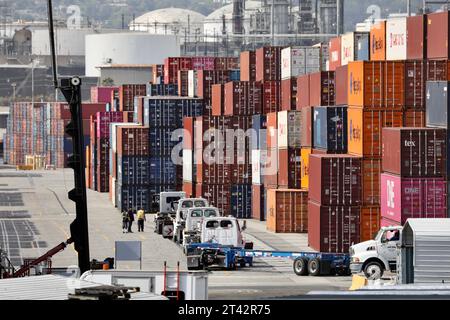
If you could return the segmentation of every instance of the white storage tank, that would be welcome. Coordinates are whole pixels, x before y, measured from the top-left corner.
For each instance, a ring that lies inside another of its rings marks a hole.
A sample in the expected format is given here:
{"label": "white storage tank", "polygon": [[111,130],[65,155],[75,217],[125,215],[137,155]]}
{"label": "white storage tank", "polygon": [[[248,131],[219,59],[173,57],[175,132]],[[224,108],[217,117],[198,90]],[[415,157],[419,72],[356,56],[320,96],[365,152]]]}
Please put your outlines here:
{"label": "white storage tank", "polygon": [[131,32],[129,33],[117,33],[94,35],[87,35],[85,44],[86,50],[85,66],[86,76],[96,77],[100,77],[100,70],[96,67],[111,64],[139,65],[160,64],[164,63],[164,59],[169,56],[180,56],[180,47],[178,37],[173,35],[156,35],[145,33]]}

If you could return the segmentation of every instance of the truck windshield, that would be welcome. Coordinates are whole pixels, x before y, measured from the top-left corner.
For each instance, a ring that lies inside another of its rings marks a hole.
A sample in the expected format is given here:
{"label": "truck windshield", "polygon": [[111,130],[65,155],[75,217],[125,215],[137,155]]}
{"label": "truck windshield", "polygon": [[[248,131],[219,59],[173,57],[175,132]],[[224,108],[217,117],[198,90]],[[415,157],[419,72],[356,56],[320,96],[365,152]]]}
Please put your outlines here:
{"label": "truck windshield", "polygon": [[206,205],[205,201],[201,200],[198,200],[194,201],[194,206],[197,207],[205,207]]}
{"label": "truck windshield", "polygon": [[192,201],[183,201],[182,204],[182,208],[192,208],[193,206],[193,205]]}
{"label": "truck windshield", "polygon": [[204,215],[204,216],[208,218],[209,217],[216,217],[217,215],[216,211],[214,210],[205,210]]}
{"label": "truck windshield", "polygon": [[202,217],[203,213],[202,215],[202,210],[193,210],[191,213],[191,217]]}
{"label": "truck windshield", "polygon": [[375,240],[381,240],[382,234],[383,236],[384,230],[382,229],[380,229],[376,235],[374,239]]}

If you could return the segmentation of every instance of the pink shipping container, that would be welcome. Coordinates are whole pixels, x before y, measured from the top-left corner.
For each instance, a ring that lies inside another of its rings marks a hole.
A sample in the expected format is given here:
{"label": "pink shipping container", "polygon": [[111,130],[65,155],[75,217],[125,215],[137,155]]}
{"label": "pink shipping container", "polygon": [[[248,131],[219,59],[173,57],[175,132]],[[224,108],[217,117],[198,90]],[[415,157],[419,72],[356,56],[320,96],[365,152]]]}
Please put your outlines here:
{"label": "pink shipping container", "polygon": [[444,178],[401,178],[400,176],[383,173],[381,176],[381,216],[386,220],[399,223],[403,225],[408,218],[447,218],[447,185]]}
{"label": "pink shipping container", "polygon": [[96,137],[99,138],[105,138],[109,137],[109,126],[111,122],[124,122],[124,112],[98,112],[96,115],[97,120],[96,125],[97,125],[96,132]]}
{"label": "pink shipping container", "polygon": [[111,96],[113,91],[119,89],[119,87],[91,87],[91,102],[94,103],[110,103],[111,101]]}

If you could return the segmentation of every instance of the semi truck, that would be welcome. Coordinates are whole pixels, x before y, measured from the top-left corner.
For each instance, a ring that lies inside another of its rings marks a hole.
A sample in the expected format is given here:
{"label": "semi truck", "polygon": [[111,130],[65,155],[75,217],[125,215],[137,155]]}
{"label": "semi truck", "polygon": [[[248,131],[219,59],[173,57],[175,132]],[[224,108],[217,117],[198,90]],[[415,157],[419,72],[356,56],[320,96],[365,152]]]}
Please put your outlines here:
{"label": "semi truck", "polygon": [[186,224],[186,219],[189,208],[205,208],[210,206],[207,200],[203,198],[183,198],[178,201],[177,209],[173,218],[172,217],[173,229],[173,238],[172,236],[173,241],[179,244],[182,244],[183,238],[183,232],[185,228]]}
{"label": "semi truck", "polygon": [[396,272],[397,266],[397,245],[399,244],[401,232],[403,228],[400,226],[390,226],[386,227],[383,227],[379,230],[374,239],[355,244],[350,247],[351,262],[350,267],[352,273],[357,274],[363,272],[367,279],[372,280],[380,279],[383,275],[385,271],[392,272]]}
{"label": "semi truck", "polygon": [[186,192],[160,192],[158,200],[154,202],[159,202],[159,211],[156,213],[154,218],[155,226],[154,232],[158,234],[162,234],[165,238],[173,236],[173,222],[172,220],[176,213],[178,207],[178,203],[180,199],[186,198]]}
{"label": "semi truck", "polygon": [[180,242],[183,248],[184,253],[186,250],[186,246],[193,243],[197,243],[201,242],[201,229],[203,221],[206,218],[219,217],[220,215],[218,208],[212,207],[200,207],[196,208],[189,208],[186,213],[186,219],[184,227],[182,233],[182,238]]}

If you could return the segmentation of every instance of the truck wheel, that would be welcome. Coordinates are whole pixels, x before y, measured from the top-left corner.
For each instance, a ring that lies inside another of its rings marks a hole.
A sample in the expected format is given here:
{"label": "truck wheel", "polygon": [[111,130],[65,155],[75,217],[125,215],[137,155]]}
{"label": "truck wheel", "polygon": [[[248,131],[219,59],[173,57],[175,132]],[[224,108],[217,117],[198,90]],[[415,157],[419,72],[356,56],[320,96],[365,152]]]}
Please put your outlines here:
{"label": "truck wheel", "polygon": [[364,269],[364,273],[367,279],[372,280],[382,279],[381,278],[384,272],[383,268],[379,262],[375,261],[368,262]]}
{"label": "truck wheel", "polygon": [[246,262],[244,261],[240,261],[240,266],[241,268],[245,268],[246,264]]}
{"label": "truck wheel", "polygon": [[308,263],[308,271],[311,276],[319,276],[320,274],[320,259],[316,258],[312,258],[314,259],[310,259]]}
{"label": "truck wheel", "polygon": [[293,269],[294,273],[298,276],[304,276],[308,274],[308,261],[306,258],[300,257],[302,258],[296,258],[293,263]]}

